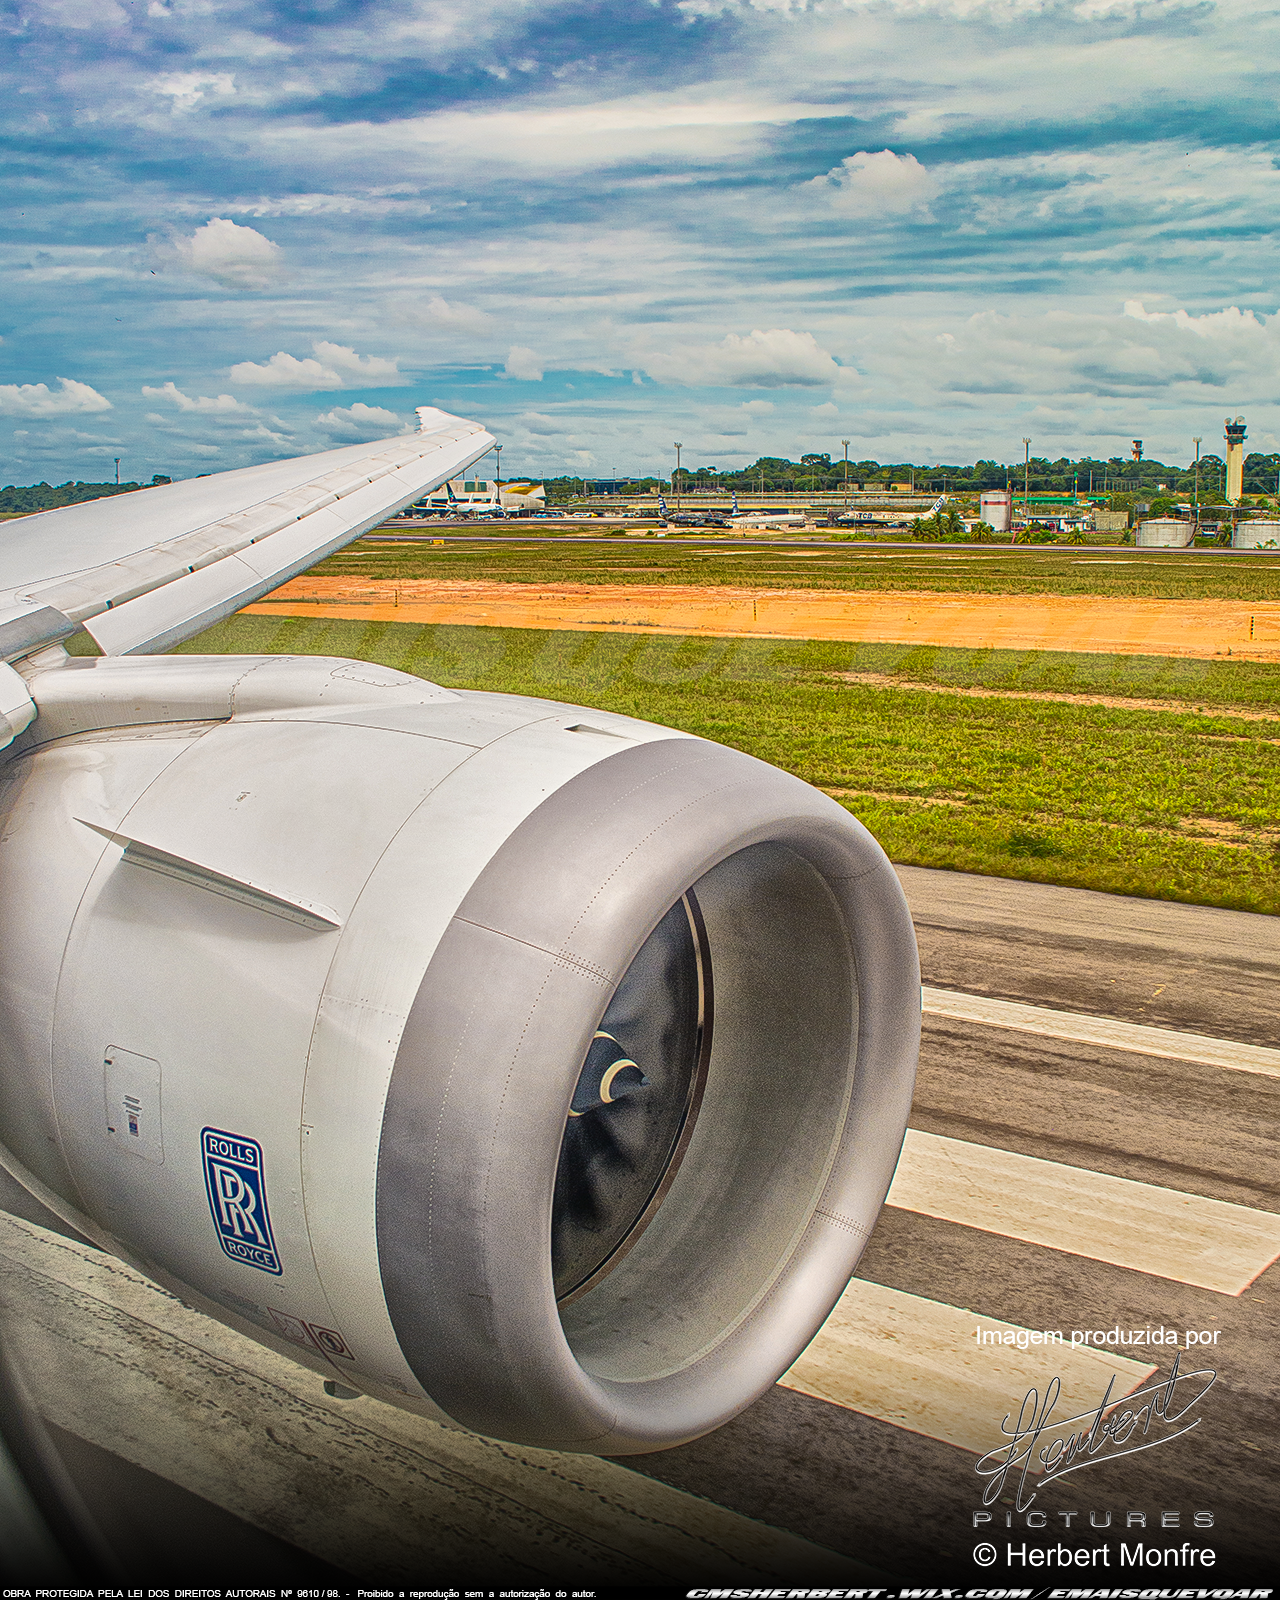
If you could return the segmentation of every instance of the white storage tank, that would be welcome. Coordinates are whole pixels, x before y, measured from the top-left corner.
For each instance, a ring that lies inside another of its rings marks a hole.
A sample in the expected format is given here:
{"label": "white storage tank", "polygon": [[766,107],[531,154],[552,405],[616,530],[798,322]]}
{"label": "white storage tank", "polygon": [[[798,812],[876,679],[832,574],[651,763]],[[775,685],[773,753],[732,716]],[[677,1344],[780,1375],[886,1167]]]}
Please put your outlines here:
{"label": "white storage tank", "polygon": [[1012,496],[1010,491],[984,491],[980,496],[980,518],[996,532],[1000,533],[1009,531],[1011,526],[1011,514]]}
{"label": "white storage tank", "polygon": [[1266,520],[1249,520],[1238,522],[1233,530],[1232,547],[1244,549],[1271,548],[1280,548],[1280,521]]}
{"label": "white storage tank", "polygon": [[1168,518],[1142,520],[1138,528],[1136,542],[1138,546],[1176,548],[1184,548],[1193,544],[1195,524],[1188,520]]}

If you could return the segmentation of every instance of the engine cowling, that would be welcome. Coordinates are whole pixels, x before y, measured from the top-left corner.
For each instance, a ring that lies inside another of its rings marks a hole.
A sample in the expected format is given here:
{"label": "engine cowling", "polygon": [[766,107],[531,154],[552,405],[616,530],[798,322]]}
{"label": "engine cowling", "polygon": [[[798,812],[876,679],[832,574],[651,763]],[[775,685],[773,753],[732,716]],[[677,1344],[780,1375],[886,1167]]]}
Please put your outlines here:
{"label": "engine cowling", "polygon": [[514,1442],[613,1454],[659,1449],[704,1434],[741,1410],[785,1371],[828,1314],[852,1272],[890,1183],[907,1118],[919,1035],[919,975],[910,917],[892,868],[867,831],[825,795],[748,755],[625,717],[527,699],[450,691],[377,666],[315,658],[172,658],[64,662],[29,679],[38,713],[5,764],[0,883],[9,929],[0,963],[0,1129],[11,1166],[70,1221],[202,1309],[358,1389]]}

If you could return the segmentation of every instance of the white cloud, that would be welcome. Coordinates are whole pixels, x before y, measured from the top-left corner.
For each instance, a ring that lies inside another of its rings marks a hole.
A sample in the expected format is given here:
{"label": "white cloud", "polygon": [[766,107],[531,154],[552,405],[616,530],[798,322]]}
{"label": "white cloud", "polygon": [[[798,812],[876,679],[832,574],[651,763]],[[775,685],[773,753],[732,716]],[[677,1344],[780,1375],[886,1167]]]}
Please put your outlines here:
{"label": "white cloud", "polygon": [[309,217],[356,216],[378,219],[402,213],[424,216],[434,210],[430,203],[418,198],[418,189],[412,186],[395,185],[357,194],[324,191],[276,196],[261,196],[232,203],[223,202],[224,208],[238,214],[259,217],[293,216]]}
{"label": "white cloud", "polygon": [[537,412],[525,412],[517,418],[518,423],[531,433],[546,436],[568,433],[570,430],[553,418]]}
{"label": "white cloud", "polygon": [[291,433],[268,428],[265,423],[259,422],[255,427],[243,430],[240,434],[241,438],[248,441],[260,440],[265,441],[282,450],[296,450],[296,441]]}
{"label": "white cloud", "polygon": [[[813,119],[847,115],[845,105],[776,98],[766,91],[744,97],[740,83],[706,83],[697,99],[674,100],[658,93],[585,104],[547,104],[536,100],[497,110],[446,110],[399,124],[394,137],[410,136],[413,145],[456,151],[463,160],[488,159],[541,168],[584,169],[660,155],[672,158],[733,156],[766,140],[772,127]],[[384,144],[388,132],[371,125],[343,130],[348,140],[358,138],[362,147]]]}
{"label": "white cloud", "polygon": [[[941,401],[945,421],[928,420],[928,436],[946,459],[961,460],[965,449],[983,456],[1002,455],[999,439],[1034,434],[1033,453],[1047,456],[1128,453],[1128,439],[1141,434],[1150,456],[1167,460],[1187,459],[1193,434],[1216,435],[1223,412],[1246,412],[1258,438],[1270,419],[1275,372],[1280,365],[1280,315],[1263,316],[1233,307],[1198,314],[1177,310],[1151,312],[1137,299],[1121,310],[981,311],[963,319],[883,319],[859,341],[859,360],[869,398],[859,409],[863,422],[876,416],[886,436],[916,431],[916,421],[902,414],[902,405],[913,402],[920,418]],[[846,415],[840,430],[864,433],[856,419]]]}
{"label": "white cloud", "polygon": [[1252,311],[1241,312],[1235,305],[1216,312],[1193,316],[1183,308],[1170,313],[1146,311],[1143,302],[1131,300],[1124,303],[1124,316],[1150,324],[1169,324],[1181,331],[1191,332],[1203,338],[1226,335],[1263,336],[1267,329]]}
{"label": "white cloud", "polygon": [[397,361],[373,356],[360,356],[350,347],[340,346],[327,341],[313,343],[314,357],[300,359],[280,350],[265,363],[240,362],[230,368],[231,381],[241,384],[308,391],[361,387],[384,387],[401,385],[408,381],[398,370]]}
{"label": "white cloud", "polygon": [[31,8],[41,22],[52,27],[79,30],[116,28],[128,21],[127,12],[113,0],[41,0]]}
{"label": "white cloud", "polygon": [[280,247],[253,228],[240,225],[227,218],[213,218],[190,237],[176,240],[175,247],[178,256],[188,270],[213,279],[227,288],[264,289],[280,270],[282,255]]}
{"label": "white cloud", "polygon": [[332,437],[359,442],[373,439],[396,431],[405,432],[413,430],[396,413],[385,408],[355,402],[349,407],[333,409],[316,417],[317,425]]}
{"label": "white cloud", "polygon": [[173,113],[189,111],[195,108],[206,95],[225,97],[236,94],[234,75],[226,73],[179,72],[165,75],[152,80],[147,86],[155,94],[171,97]]}
{"label": "white cloud", "polygon": [[245,411],[249,409],[229,394],[222,394],[215,397],[203,396],[192,397],[179,390],[172,380],[159,387],[143,386],[141,391],[144,397],[169,401],[184,412],[225,413]]}
{"label": "white cloud", "polygon": [[13,385],[0,385],[0,413],[21,416],[50,416],[111,410],[111,403],[88,384],[59,377],[60,390],[52,390],[44,383]]}
{"label": "white cloud", "polygon": [[885,215],[900,215],[923,210],[941,191],[941,184],[912,154],[900,155],[886,149],[876,153],[861,151],[847,158],[827,173],[811,180],[802,187],[823,193],[832,207],[843,214],[871,219]]}
{"label": "white cloud", "polygon": [[842,370],[829,353],[821,348],[811,333],[786,329],[756,330],[745,336],[730,334],[717,345],[688,345],[666,352],[649,352],[639,363],[649,375],[661,381],[704,387],[818,387],[838,382]]}
{"label": "white cloud", "polygon": [[449,302],[439,295],[432,295],[425,304],[407,303],[399,308],[401,315],[407,320],[419,326],[438,326],[468,332],[483,332],[491,326],[492,318],[482,310],[457,301]]}
{"label": "white cloud", "polygon": [[532,349],[514,344],[509,350],[504,369],[504,376],[529,381],[537,381],[542,379],[544,374],[544,365]]}

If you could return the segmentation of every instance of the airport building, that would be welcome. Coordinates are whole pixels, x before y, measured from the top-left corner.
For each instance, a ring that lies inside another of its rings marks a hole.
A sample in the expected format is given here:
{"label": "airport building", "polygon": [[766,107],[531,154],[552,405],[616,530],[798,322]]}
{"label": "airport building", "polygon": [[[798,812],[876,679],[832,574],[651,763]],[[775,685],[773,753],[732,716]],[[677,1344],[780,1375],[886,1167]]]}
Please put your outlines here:
{"label": "airport building", "polygon": [[543,484],[520,480],[502,482],[477,478],[452,479],[415,504],[413,510],[439,513],[453,511],[478,514],[484,513],[543,510],[545,504],[545,493]]}

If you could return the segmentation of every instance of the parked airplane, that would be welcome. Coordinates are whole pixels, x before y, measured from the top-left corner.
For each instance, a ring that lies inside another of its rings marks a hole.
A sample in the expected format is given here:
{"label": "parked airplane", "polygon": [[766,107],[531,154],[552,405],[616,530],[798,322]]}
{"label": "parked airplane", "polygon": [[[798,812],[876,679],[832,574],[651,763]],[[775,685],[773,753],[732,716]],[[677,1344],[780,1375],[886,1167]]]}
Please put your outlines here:
{"label": "parked airplane", "polygon": [[733,526],[727,516],[709,510],[673,513],[669,511],[663,495],[659,493],[659,513],[665,523],[676,526],[699,527],[728,527]]}
{"label": "parked airplane", "polygon": [[734,526],[756,528],[780,528],[805,526],[807,519],[803,511],[771,510],[741,512],[734,520]]}

